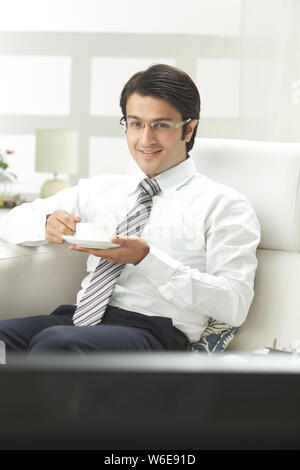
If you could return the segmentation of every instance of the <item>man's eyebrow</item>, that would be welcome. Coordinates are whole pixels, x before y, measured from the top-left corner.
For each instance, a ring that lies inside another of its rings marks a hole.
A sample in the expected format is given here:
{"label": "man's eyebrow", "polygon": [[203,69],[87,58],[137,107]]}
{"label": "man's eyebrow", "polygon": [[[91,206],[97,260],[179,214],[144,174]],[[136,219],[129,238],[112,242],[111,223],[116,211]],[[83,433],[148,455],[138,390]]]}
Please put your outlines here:
{"label": "man's eyebrow", "polygon": [[[160,118],[156,118],[152,120],[152,122],[161,121],[175,121],[172,118],[168,117],[158,117]],[[136,119],[140,121],[143,121],[143,119],[137,116],[133,115],[128,115],[127,118],[131,118]]]}

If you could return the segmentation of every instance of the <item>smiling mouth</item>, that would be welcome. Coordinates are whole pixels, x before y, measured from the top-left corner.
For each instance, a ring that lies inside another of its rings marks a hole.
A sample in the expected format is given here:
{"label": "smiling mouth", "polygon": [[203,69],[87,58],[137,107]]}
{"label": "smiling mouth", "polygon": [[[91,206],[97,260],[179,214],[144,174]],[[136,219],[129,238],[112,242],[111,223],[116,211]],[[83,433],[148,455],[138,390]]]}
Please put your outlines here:
{"label": "smiling mouth", "polygon": [[152,156],[157,154],[161,152],[163,150],[161,149],[154,150],[154,149],[149,150],[145,150],[139,149],[137,150],[143,154],[143,155],[148,156]]}

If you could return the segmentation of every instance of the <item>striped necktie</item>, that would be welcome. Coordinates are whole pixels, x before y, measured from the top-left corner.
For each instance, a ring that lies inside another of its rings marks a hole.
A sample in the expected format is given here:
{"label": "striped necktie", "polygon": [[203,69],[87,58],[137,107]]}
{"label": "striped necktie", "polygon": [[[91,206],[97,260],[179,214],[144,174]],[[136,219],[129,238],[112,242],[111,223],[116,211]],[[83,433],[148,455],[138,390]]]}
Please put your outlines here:
{"label": "striped necktie", "polygon": [[[73,322],[75,326],[82,326],[95,325],[100,323],[109,302],[112,292],[125,265],[126,264],[112,263],[102,257],[98,264],[87,288],[79,302],[73,316]],[[155,179],[146,178],[139,183],[138,188],[140,192],[134,207],[129,212],[121,223],[117,227],[115,231],[116,235],[130,236],[134,235],[139,237],[149,217],[151,212],[153,197],[160,191],[160,187]]]}

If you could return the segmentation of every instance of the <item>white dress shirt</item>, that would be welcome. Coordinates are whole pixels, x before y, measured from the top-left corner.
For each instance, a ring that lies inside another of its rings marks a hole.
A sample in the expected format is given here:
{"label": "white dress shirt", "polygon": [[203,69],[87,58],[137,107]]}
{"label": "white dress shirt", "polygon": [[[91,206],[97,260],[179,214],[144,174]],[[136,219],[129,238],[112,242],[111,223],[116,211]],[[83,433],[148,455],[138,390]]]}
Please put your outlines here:
{"label": "white dress shirt", "polygon": [[[150,218],[141,235],[150,245],[150,250],[146,257],[136,265],[127,264],[122,272],[109,303],[114,306],[144,314],[171,318],[174,326],[183,332],[191,342],[198,341],[210,317],[237,327],[244,322],[254,295],[253,288],[255,272],[257,266],[256,249],[260,239],[260,227],[254,211],[248,200],[238,192],[197,173],[191,156],[181,163],[155,177],[162,191],[154,197]],[[62,209],[75,216],[80,216],[83,222],[97,222],[111,227],[112,236],[117,225],[134,205],[138,194],[137,185],[146,175],[141,172],[136,175],[105,174],[89,179],[81,179],[77,186],[62,191],[51,197],[24,204],[10,211],[0,224],[0,238],[16,244],[33,245],[48,243],[45,239],[45,216],[57,209]],[[81,289],[77,295],[77,303],[81,297],[99,261],[98,257],[90,255],[87,264],[88,275],[83,279]]]}

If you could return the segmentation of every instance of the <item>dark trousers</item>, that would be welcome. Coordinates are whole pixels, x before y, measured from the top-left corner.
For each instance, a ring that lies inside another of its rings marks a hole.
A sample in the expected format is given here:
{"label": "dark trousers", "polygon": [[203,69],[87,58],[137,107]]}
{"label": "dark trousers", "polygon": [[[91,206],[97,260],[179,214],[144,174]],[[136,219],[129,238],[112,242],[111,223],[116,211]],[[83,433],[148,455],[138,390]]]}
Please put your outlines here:
{"label": "dark trousers", "polygon": [[30,354],[42,352],[46,353],[63,351],[81,353],[101,351],[111,351],[186,350],[188,343],[184,334],[173,326],[171,319],[164,317],[149,316],[121,309],[117,307],[108,306],[101,323],[94,326],[74,326],[72,319],[76,306],[72,305],[61,305],[50,314],[30,317],[0,320],[0,339],[5,343],[7,354],[26,351]]}

